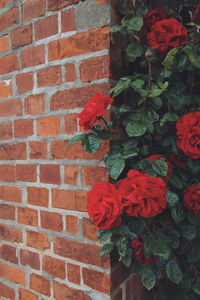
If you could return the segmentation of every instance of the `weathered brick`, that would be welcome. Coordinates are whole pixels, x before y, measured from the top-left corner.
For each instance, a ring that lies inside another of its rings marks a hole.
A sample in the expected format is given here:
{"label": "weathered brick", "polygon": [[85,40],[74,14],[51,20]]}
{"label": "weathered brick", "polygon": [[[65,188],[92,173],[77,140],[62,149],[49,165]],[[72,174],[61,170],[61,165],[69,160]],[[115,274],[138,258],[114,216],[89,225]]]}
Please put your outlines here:
{"label": "weathered brick", "polygon": [[100,181],[108,181],[109,177],[107,171],[106,173],[106,168],[102,167],[90,166],[86,166],[88,167],[83,167],[82,170],[83,178],[85,187],[86,186],[92,186],[96,183]]}
{"label": "weathered brick", "polygon": [[47,143],[45,142],[41,142],[31,141],[33,142],[29,142],[30,152],[30,159],[47,159]]}
{"label": "weathered brick", "polygon": [[23,21],[25,21],[30,20],[34,18],[45,14],[46,5],[45,0],[29,0],[25,2],[22,7],[22,13]]}
{"label": "weathered brick", "polygon": [[25,273],[24,271],[7,264],[0,262],[0,277],[1,277],[13,283],[20,284],[24,286],[25,286],[26,282]]}
{"label": "weathered brick", "polygon": [[70,263],[67,263],[67,276],[69,281],[75,284],[80,285],[81,280],[80,267],[79,265],[75,265]]}
{"label": "weathered brick", "polygon": [[0,98],[5,98],[11,96],[12,96],[12,82],[9,78],[9,80],[5,80],[1,82],[0,83]]}
{"label": "weathered brick", "polygon": [[22,104],[21,100],[10,100],[8,101],[4,101],[0,102],[0,117],[16,116],[20,116],[22,113]]}
{"label": "weathered brick", "polygon": [[21,93],[32,90],[33,88],[34,81],[33,80],[33,73],[31,72],[27,73],[18,74],[16,75],[16,79],[17,89],[19,93]]}
{"label": "weathered brick", "polygon": [[34,165],[25,165],[19,164],[21,165],[16,165],[16,180],[18,181],[35,182],[37,178],[36,170],[36,166]]}
{"label": "weathered brick", "polygon": [[35,32],[36,40],[38,40],[49,37],[50,36],[56,35],[58,32],[58,15],[56,14],[40,20],[35,23]]}
{"label": "weathered brick", "polygon": [[74,13],[74,9],[70,9],[66,11],[63,11],[61,14],[61,18],[62,32],[66,32],[75,30],[75,24]]}
{"label": "weathered brick", "polygon": [[19,229],[13,228],[13,227],[2,224],[0,224],[0,240],[2,240],[14,243],[21,243],[23,239],[22,237],[22,233]]}
{"label": "weathered brick", "polygon": [[48,199],[49,193],[48,189],[39,187],[29,187],[27,188],[28,196],[28,203],[32,205],[47,207],[48,207]]}
{"label": "weathered brick", "polygon": [[15,24],[18,23],[18,9],[16,8],[12,8],[12,9],[4,13],[0,16],[0,31],[1,31],[6,28]]}
{"label": "weathered brick", "polygon": [[91,300],[90,296],[87,295],[82,291],[66,286],[68,285],[62,284],[60,283],[55,281],[54,284],[54,299],[57,300],[68,300],[66,299],[75,300],[79,299],[84,300]]}
{"label": "weathered brick", "polygon": [[0,7],[2,7],[6,6],[9,2],[9,0],[0,0]]}
{"label": "weathered brick", "polygon": [[53,276],[58,278],[65,279],[66,275],[65,266],[65,262],[61,260],[59,260],[49,256],[44,256],[42,264],[43,272],[45,272]]}
{"label": "weathered brick", "polygon": [[53,41],[49,43],[49,59],[50,61],[63,59],[63,58],[70,57],[97,51],[108,49],[110,44],[109,30],[108,26],[103,28],[95,29],[90,31],[76,34],[69,37],[58,40]]}
{"label": "weathered brick", "polygon": [[37,210],[26,207],[19,207],[17,208],[18,218],[18,223],[20,223],[31,226],[38,226],[38,214]]}
{"label": "weathered brick", "polygon": [[0,219],[4,219],[13,220],[15,219],[15,206],[13,206],[5,204],[0,203]]}
{"label": "weathered brick", "polygon": [[59,10],[69,5],[76,4],[81,0],[71,0],[67,1],[63,0],[48,0],[48,10]]}
{"label": "weathered brick", "polygon": [[55,184],[59,184],[61,183],[60,170],[60,166],[58,165],[53,165],[49,164],[51,165],[41,165],[40,168],[40,181],[44,183]]}
{"label": "weathered brick", "polygon": [[84,237],[94,241],[98,241],[97,234],[98,231],[97,230],[94,226],[89,219],[85,218],[83,218],[82,223],[83,231],[83,235]]}
{"label": "weathered brick", "polygon": [[28,250],[22,249],[20,249],[20,263],[25,266],[30,266],[31,268],[39,270],[40,268],[40,263],[39,254]]}
{"label": "weathered brick", "polygon": [[45,63],[45,50],[44,45],[38,45],[40,46],[32,47],[31,47],[22,51],[21,53],[22,63],[22,67],[24,68],[32,66],[34,66]]}
{"label": "weathered brick", "polygon": [[38,135],[41,136],[55,136],[59,134],[61,129],[60,128],[60,118],[57,116],[45,116],[47,117],[42,117],[37,120]]}
{"label": "weathered brick", "polygon": [[25,160],[26,158],[26,144],[24,143],[19,143],[17,144],[5,144],[1,147],[0,148],[0,160]]}
{"label": "weathered brick", "polygon": [[27,230],[27,246],[30,247],[35,248],[39,250],[43,251],[50,248],[50,243],[47,235],[41,232],[38,232],[29,230],[28,232]]}
{"label": "weathered brick", "polygon": [[1,66],[0,71],[0,75],[5,74],[12,72],[13,72],[19,69],[19,66],[16,54],[11,54],[0,58],[0,64]]}
{"label": "weathered brick", "polygon": [[82,271],[83,280],[84,284],[93,289],[97,291],[99,291],[106,294],[110,294],[111,288],[111,282],[110,275],[108,275],[105,273],[104,273],[94,270],[86,268],[83,268]]}
{"label": "weathered brick", "polygon": [[30,279],[30,287],[31,289],[36,291],[37,292],[47,296],[50,296],[50,280],[39,275],[35,274],[31,274]]}
{"label": "weathered brick", "polygon": [[4,164],[0,165],[0,181],[14,182],[15,180],[15,165],[2,165]]}
{"label": "weathered brick", "polygon": [[15,48],[29,44],[32,42],[32,25],[30,25],[26,26],[20,27],[11,31],[11,37],[12,47]]}
{"label": "weathered brick", "polygon": [[75,235],[78,231],[78,218],[77,216],[73,216],[72,214],[72,216],[68,215],[67,217],[66,215],[66,231],[71,234]]}
{"label": "weathered brick", "polygon": [[26,114],[31,115],[44,113],[45,109],[45,95],[43,94],[37,94],[33,95],[30,95],[26,97],[25,102]]}
{"label": "weathered brick", "polygon": [[75,166],[69,165],[70,166],[65,166],[65,180],[64,180],[66,184],[75,185],[77,185],[78,176],[80,167],[79,166]]}
{"label": "weathered brick", "polygon": [[7,34],[6,36],[2,36],[0,39],[0,53],[2,53],[8,51],[9,51],[10,48],[9,43],[9,39]]}
{"label": "weathered brick", "polygon": [[58,91],[52,96],[51,101],[51,110],[69,109],[73,108],[82,107],[86,104],[89,98],[93,97],[96,93],[96,92],[100,91],[104,94],[108,94],[110,89],[110,84],[103,84],[99,85],[93,85],[84,87],[69,89],[68,90]]}
{"label": "weathered brick", "polygon": [[34,294],[31,292],[21,288],[19,290],[19,300],[38,300],[38,297]]}
{"label": "weathered brick", "polygon": [[1,244],[0,249],[0,258],[11,262],[17,264],[18,262],[18,258],[16,254],[16,247],[10,246],[12,245]]}
{"label": "weathered brick", "polygon": [[6,123],[0,124],[0,140],[4,140],[11,139],[13,137],[12,130],[12,124],[13,123],[10,122]]}
{"label": "weathered brick", "polygon": [[100,57],[92,58],[82,61],[80,65],[80,75],[82,82],[86,82],[100,79],[105,78],[109,78],[110,76],[110,60],[109,56],[104,56]]}
{"label": "weathered brick", "polygon": [[65,66],[66,78],[66,82],[72,82],[76,81],[77,78],[75,65],[73,64],[68,64],[66,65]]}
{"label": "weathered brick", "polygon": [[32,136],[33,134],[33,120],[24,119],[22,120],[15,120],[14,123],[14,133],[15,137],[25,137]]}
{"label": "weathered brick", "polygon": [[65,125],[65,133],[68,134],[72,134],[78,130],[77,125],[77,115],[75,114],[69,114],[67,115],[66,115],[64,119]]}
{"label": "weathered brick", "polygon": [[62,79],[61,74],[61,66],[52,66],[38,71],[37,73],[38,87],[42,87],[49,86],[57,85],[61,84]]}
{"label": "weathered brick", "polygon": [[99,255],[100,247],[99,247],[95,245],[85,244],[74,241],[68,239],[57,237],[56,236],[54,248],[55,253],[61,256],[72,259],[76,261],[82,262],[84,263],[102,267],[103,268],[109,268],[109,260],[108,256],[106,257],[101,258]]}
{"label": "weathered brick", "polygon": [[11,300],[15,300],[15,293],[13,289],[6,285],[1,282],[0,283],[0,296],[7,298]]}
{"label": "weathered brick", "polygon": [[82,191],[62,190],[53,189],[52,192],[52,206],[56,208],[59,208],[67,210],[87,211],[86,206],[86,199],[87,193]]}
{"label": "weathered brick", "polygon": [[16,202],[20,203],[21,201],[21,192],[20,188],[13,186],[5,186],[1,185],[0,188],[0,199],[6,201],[12,202]]}
{"label": "weathered brick", "polygon": [[63,226],[62,215],[57,213],[43,211],[42,210],[40,214],[41,216],[41,226],[44,228],[49,230],[61,232],[63,230]]}

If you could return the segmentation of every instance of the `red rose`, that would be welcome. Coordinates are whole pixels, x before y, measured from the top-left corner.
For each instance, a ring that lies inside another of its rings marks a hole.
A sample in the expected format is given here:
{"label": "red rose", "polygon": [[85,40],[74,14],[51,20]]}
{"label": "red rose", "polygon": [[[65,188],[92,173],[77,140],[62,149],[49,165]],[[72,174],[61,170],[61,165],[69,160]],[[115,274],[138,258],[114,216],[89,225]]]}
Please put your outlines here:
{"label": "red rose", "polygon": [[161,8],[157,8],[149,12],[143,16],[144,26],[143,24],[142,30],[143,34],[147,36],[152,30],[153,25],[157,22],[162,20],[165,19],[169,18],[169,16],[167,12],[163,9]]}
{"label": "red rose", "polygon": [[133,249],[133,255],[135,259],[135,261],[141,264],[150,264],[158,261],[158,257],[157,256],[147,257],[144,254],[143,246],[144,242],[144,238],[145,237],[141,236],[139,238],[134,240],[131,242],[131,246]]}
{"label": "red rose", "polygon": [[200,25],[200,2],[194,9],[192,13],[192,15],[191,19],[193,23]]}
{"label": "red rose", "polygon": [[175,19],[166,19],[155,23],[155,24],[152,29],[152,30],[148,35],[148,42],[151,47],[161,52],[167,52],[169,49],[183,45],[187,43],[188,37],[187,29],[178,21]]}
{"label": "red rose", "polygon": [[87,206],[88,213],[90,217],[93,221],[94,225],[98,227],[99,229],[104,230],[119,226],[121,223],[121,216],[123,209],[122,199],[120,193],[116,189],[114,185],[106,182],[97,182],[93,187],[88,193]]}
{"label": "red rose", "polygon": [[164,180],[158,177],[152,177],[148,174],[142,173],[136,170],[130,170],[128,173],[126,178],[119,181],[118,185],[118,189],[122,197],[124,205],[124,209],[127,215],[136,217],[140,216],[146,218],[154,217],[164,211],[167,205],[167,200],[165,195],[168,190],[168,188]]}
{"label": "red rose", "polygon": [[169,157],[169,159],[170,163],[174,164],[182,168],[186,168],[188,167],[187,163],[187,159],[186,156],[180,156],[174,153],[172,153]]}
{"label": "red rose", "polygon": [[182,116],[176,123],[177,135],[178,140],[177,141],[177,145],[185,154],[185,155],[190,157],[194,159],[196,159],[200,158],[200,112],[192,112]]}
{"label": "red rose", "polygon": [[110,104],[114,101],[111,97],[107,96],[103,96],[102,94],[98,92],[94,97],[90,98],[81,113],[76,116],[79,118],[80,118],[79,123],[80,126],[84,127],[85,130],[87,130],[93,126],[95,122],[98,117],[102,117],[106,112],[106,110]]}
{"label": "red rose", "polygon": [[184,192],[184,196],[183,200],[186,207],[188,209],[192,211],[198,216],[200,217],[200,184],[195,185],[191,186],[190,186],[186,188]]}
{"label": "red rose", "polygon": [[171,176],[172,178],[173,170],[173,165],[168,161],[164,155],[158,154],[160,155],[153,155],[146,158],[144,159],[152,160],[156,160],[163,159],[166,163],[168,167],[168,171],[166,177],[164,177],[168,180],[170,180]]}

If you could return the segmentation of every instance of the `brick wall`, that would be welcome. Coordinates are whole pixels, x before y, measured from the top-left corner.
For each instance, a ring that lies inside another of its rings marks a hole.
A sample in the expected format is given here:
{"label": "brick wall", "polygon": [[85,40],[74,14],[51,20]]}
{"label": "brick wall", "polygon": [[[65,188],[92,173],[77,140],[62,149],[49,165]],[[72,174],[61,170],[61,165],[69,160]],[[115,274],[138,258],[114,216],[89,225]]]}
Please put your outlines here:
{"label": "brick wall", "polygon": [[[104,143],[101,150],[94,155],[84,152],[79,144],[68,147],[66,141],[79,132],[76,116],[89,98],[98,90],[106,94],[109,90],[110,66],[110,45],[109,26],[111,22],[111,8],[106,0],[90,0],[80,4],[78,0],[65,1],[61,0],[0,0],[0,219],[0,299],[23,300],[45,300],[49,299],[62,300],[131,300],[131,278],[124,283],[129,272],[120,265],[111,273],[110,258],[99,258],[100,246],[97,242],[95,229],[91,225],[86,212],[86,194],[92,184],[100,180],[108,180],[102,160],[105,153],[108,149],[108,144]],[[133,280],[134,286],[138,282]],[[112,290],[114,296],[110,297]]]}

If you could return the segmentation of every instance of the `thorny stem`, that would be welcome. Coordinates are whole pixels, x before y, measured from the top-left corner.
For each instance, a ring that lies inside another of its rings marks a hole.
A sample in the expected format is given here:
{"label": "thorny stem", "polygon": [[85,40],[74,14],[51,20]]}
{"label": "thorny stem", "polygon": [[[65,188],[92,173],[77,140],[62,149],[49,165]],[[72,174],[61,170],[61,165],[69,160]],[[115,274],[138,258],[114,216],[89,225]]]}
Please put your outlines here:
{"label": "thorny stem", "polygon": [[110,132],[110,128],[107,122],[103,117],[99,117],[100,120],[104,120],[103,121]]}
{"label": "thorny stem", "polygon": [[148,61],[148,90],[150,93],[151,88],[152,78],[152,62],[149,58],[147,61]]}

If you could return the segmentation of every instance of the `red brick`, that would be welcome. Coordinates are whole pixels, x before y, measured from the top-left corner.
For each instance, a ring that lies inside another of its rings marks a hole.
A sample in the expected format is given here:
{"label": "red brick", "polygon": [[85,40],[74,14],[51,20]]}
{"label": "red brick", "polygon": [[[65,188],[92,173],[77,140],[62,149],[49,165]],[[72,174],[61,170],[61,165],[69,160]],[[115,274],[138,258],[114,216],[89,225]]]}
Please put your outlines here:
{"label": "red brick", "polygon": [[42,211],[41,212],[41,226],[44,228],[49,230],[61,232],[63,230],[63,226],[62,215],[61,215],[57,213]]}
{"label": "red brick", "polygon": [[60,283],[55,281],[54,284],[54,299],[57,300],[78,300],[76,299],[85,300],[91,300],[91,298],[82,291],[66,286],[68,285],[62,284]]}
{"label": "red brick", "polygon": [[38,87],[43,87],[48,86],[57,85],[61,84],[62,80],[61,73],[61,66],[52,66],[38,71],[37,73]]}
{"label": "red brick", "polygon": [[109,29],[108,27],[103,27],[105,28],[100,28],[81,33],[75,34],[69,37],[58,40],[53,41],[49,43],[49,59],[50,61],[57,60],[74,56],[76,56],[106,49],[108,49],[110,44]]}
{"label": "red brick", "polygon": [[95,290],[106,294],[110,294],[111,286],[111,282],[110,275],[107,275],[107,274],[86,268],[82,268],[83,283],[86,285],[91,288]]}
{"label": "red brick", "polygon": [[40,20],[35,23],[35,34],[36,40],[38,40],[49,37],[50,36],[56,35],[58,32],[58,15],[56,14]]}
{"label": "red brick", "polygon": [[6,123],[0,124],[0,140],[4,140],[11,139],[13,137],[12,130],[12,124],[13,123],[10,122]]}
{"label": "red brick", "polygon": [[0,20],[0,31],[1,31],[6,28],[15,24],[18,23],[18,9],[16,8],[14,8],[10,10],[2,14],[1,13]]}
{"label": "red brick", "polygon": [[9,39],[7,35],[6,36],[2,36],[0,39],[0,53],[2,53],[8,51],[9,51],[10,48],[9,43]]}
{"label": "red brick", "polygon": [[66,82],[72,82],[76,81],[77,78],[75,65],[73,64],[68,64],[66,65],[65,66],[66,78]]}
{"label": "red brick", "polygon": [[43,272],[45,272],[53,276],[58,278],[65,279],[66,275],[65,266],[65,262],[61,260],[56,259],[49,256],[44,256],[43,260],[42,269],[43,267]]}
{"label": "red brick", "polygon": [[0,0],[0,7],[2,7],[6,6],[9,2],[9,0]]}
{"label": "red brick", "polygon": [[68,215],[70,216],[66,216],[66,231],[71,234],[75,235],[78,231],[78,217],[76,216],[72,216]]}
{"label": "red brick", "polygon": [[38,269],[39,271],[40,267],[40,263],[39,254],[34,252],[23,249],[20,249],[20,263],[25,266],[29,266],[34,269]]}
{"label": "red brick", "polygon": [[53,159],[67,159],[72,160],[77,159],[88,160],[92,159],[103,160],[104,158],[105,153],[107,153],[109,149],[109,144],[106,140],[106,142],[102,142],[100,150],[99,150],[94,154],[90,154],[83,149],[82,145],[78,142],[70,146],[69,145],[68,146],[66,141],[52,141],[51,146],[51,154]]}
{"label": "red brick", "polygon": [[67,115],[66,115],[64,120],[65,124],[65,133],[68,134],[72,134],[78,130],[77,125],[77,115],[75,114],[69,114]]}
{"label": "red brick", "polygon": [[16,207],[12,206],[5,204],[1,204],[0,202],[0,219],[14,220],[15,218],[15,208]]}
{"label": "red brick", "polygon": [[38,300],[38,297],[36,295],[29,291],[25,290],[21,288],[19,290],[19,300]]}
{"label": "red brick", "polygon": [[81,0],[68,0],[70,1],[62,0],[48,0],[48,10],[59,10],[69,5],[76,4]]}
{"label": "red brick", "polygon": [[82,61],[80,65],[80,75],[82,82],[84,82],[96,80],[104,78],[109,78],[110,76],[110,60],[109,56],[104,56],[100,57],[92,58]]}
{"label": "red brick", "polygon": [[60,118],[56,116],[48,116],[46,117],[42,117],[37,120],[38,134],[40,136],[55,136],[59,134],[61,129],[60,128]]}
{"label": "red brick", "polygon": [[44,188],[36,187],[29,187],[27,188],[28,196],[28,203],[32,205],[47,207],[48,207],[48,199],[49,193],[48,189]]}
{"label": "red brick", "polygon": [[30,159],[47,159],[47,143],[45,142],[37,142],[31,141],[33,142],[29,142],[30,152],[31,150],[30,155]]}
{"label": "red brick", "polygon": [[20,188],[13,186],[0,186],[0,200],[12,202],[16,202],[20,203],[21,201],[21,192]]}
{"label": "red brick", "polygon": [[16,54],[11,54],[0,58],[0,64],[1,66],[0,71],[0,75],[5,74],[12,72],[13,72],[19,69],[19,66]]}
{"label": "red brick", "polygon": [[68,90],[58,91],[52,96],[51,101],[51,110],[69,109],[73,108],[82,107],[86,104],[89,98],[93,97],[96,93],[96,92],[100,91],[104,94],[109,94],[110,84],[102,84],[100,85],[95,85],[77,88],[69,89]]}
{"label": "red brick", "polygon": [[86,203],[87,193],[83,191],[62,190],[53,189],[52,192],[52,206],[54,207],[63,209],[68,210],[87,211],[86,207]]}
{"label": "red brick", "polygon": [[62,28],[62,32],[66,32],[75,30],[75,24],[74,13],[74,9],[69,9],[71,10],[63,11],[61,14],[61,20]]}
{"label": "red brick", "polygon": [[17,144],[5,144],[1,147],[0,148],[0,160],[25,160],[26,158],[26,144],[24,143],[19,143]]}
{"label": "red brick", "polygon": [[45,95],[43,94],[37,94],[35,95],[31,95],[27,96],[25,100],[26,114],[34,115],[35,114],[40,114],[45,112]]}
{"label": "red brick", "polygon": [[24,68],[32,66],[34,66],[45,63],[45,50],[44,45],[38,45],[40,46],[33,47],[26,49],[21,52],[22,63],[22,67]]}
{"label": "red brick", "polygon": [[31,72],[27,73],[17,74],[16,77],[16,81],[18,92],[21,93],[32,90],[33,88],[33,83],[34,85],[33,78],[33,73]]}
{"label": "red brick", "polygon": [[83,167],[82,170],[84,181],[84,185],[87,186],[92,186],[96,183],[100,181],[108,181],[109,177],[107,171],[106,173],[106,168],[102,167],[90,166],[86,167]]}
{"label": "red brick", "polygon": [[40,182],[52,184],[59,184],[61,183],[60,172],[60,166],[58,165],[41,165],[40,168]]}
{"label": "red brick", "polygon": [[1,82],[0,83],[0,98],[5,98],[11,96],[12,96],[12,82],[9,78],[9,80],[5,80]]}
{"label": "red brick", "polygon": [[19,164],[21,165],[16,165],[16,180],[18,181],[35,182],[37,178],[36,170],[36,166],[34,165],[23,165]]}
{"label": "red brick", "polygon": [[25,2],[22,7],[22,11],[23,21],[25,21],[30,20],[34,18],[45,14],[46,6],[45,0],[29,0]]}
{"label": "red brick", "polygon": [[14,123],[14,133],[15,137],[25,137],[32,136],[33,134],[33,120],[28,120],[25,119],[21,120],[15,120]]}
{"label": "red brick", "polygon": [[15,293],[13,289],[6,285],[0,282],[0,296],[2,296],[11,300],[15,300]]}
{"label": "red brick", "polygon": [[50,248],[50,243],[48,238],[47,235],[41,232],[29,231],[27,231],[27,246],[30,247],[35,248],[39,250],[43,251]]}
{"label": "red brick", "polygon": [[8,100],[10,101],[6,101],[0,102],[0,117],[17,116],[23,115],[22,114],[22,105],[21,100]]}
{"label": "red brick", "polygon": [[18,258],[16,254],[16,248],[12,246],[4,244],[1,244],[0,249],[0,258],[11,262],[17,264],[18,262]]}
{"label": "red brick", "polygon": [[100,5],[106,5],[110,3],[109,1],[111,0],[96,0],[96,3]]}
{"label": "red brick", "polygon": [[68,184],[73,185],[77,185],[78,176],[79,172],[79,166],[75,166],[69,165],[70,166],[65,166],[65,183]]}
{"label": "red brick", "polygon": [[80,285],[81,278],[80,271],[80,266],[69,263],[67,263],[67,276],[69,281],[75,284]]}
{"label": "red brick", "polygon": [[25,276],[25,272],[24,271],[7,264],[0,262],[0,277],[1,277],[13,283],[20,284],[24,286],[25,286],[26,282]]}
{"label": "red brick", "polygon": [[86,218],[83,218],[82,222],[83,230],[83,235],[84,237],[94,241],[98,241],[97,234],[98,231],[97,230],[93,224],[90,222],[92,221]]}
{"label": "red brick", "polygon": [[15,165],[0,165],[0,181],[5,181],[10,182],[15,181]]}
{"label": "red brick", "polygon": [[50,290],[51,286],[50,285],[50,281],[48,279],[36,274],[31,274],[30,279],[30,287],[31,289],[36,291],[37,292],[47,296],[50,296]]}
{"label": "red brick", "polygon": [[14,243],[21,243],[23,239],[22,238],[22,232],[19,230],[10,226],[4,225],[5,224],[0,224],[0,240],[2,240]]}
{"label": "red brick", "polygon": [[37,210],[26,207],[19,207],[17,208],[18,216],[18,223],[20,223],[31,226],[38,226],[38,214]]}
{"label": "red brick", "polygon": [[12,47],[15,48],[29,44],[33,43],[32,42],[32,25],[27,25],[29,26],[25,26],[12,30],[11,33],[11,37]]}
{"label": "red brick", "polygon": [[70,240],[64,238],[56,237],[55,241],[54,252],[59,255],[74,260],[88,264],[99,266],[103,268],[109,268],[109,260],[108,256],[103,258],[99,256],[99,252],[101,248],[95,245],[85,244]]}

